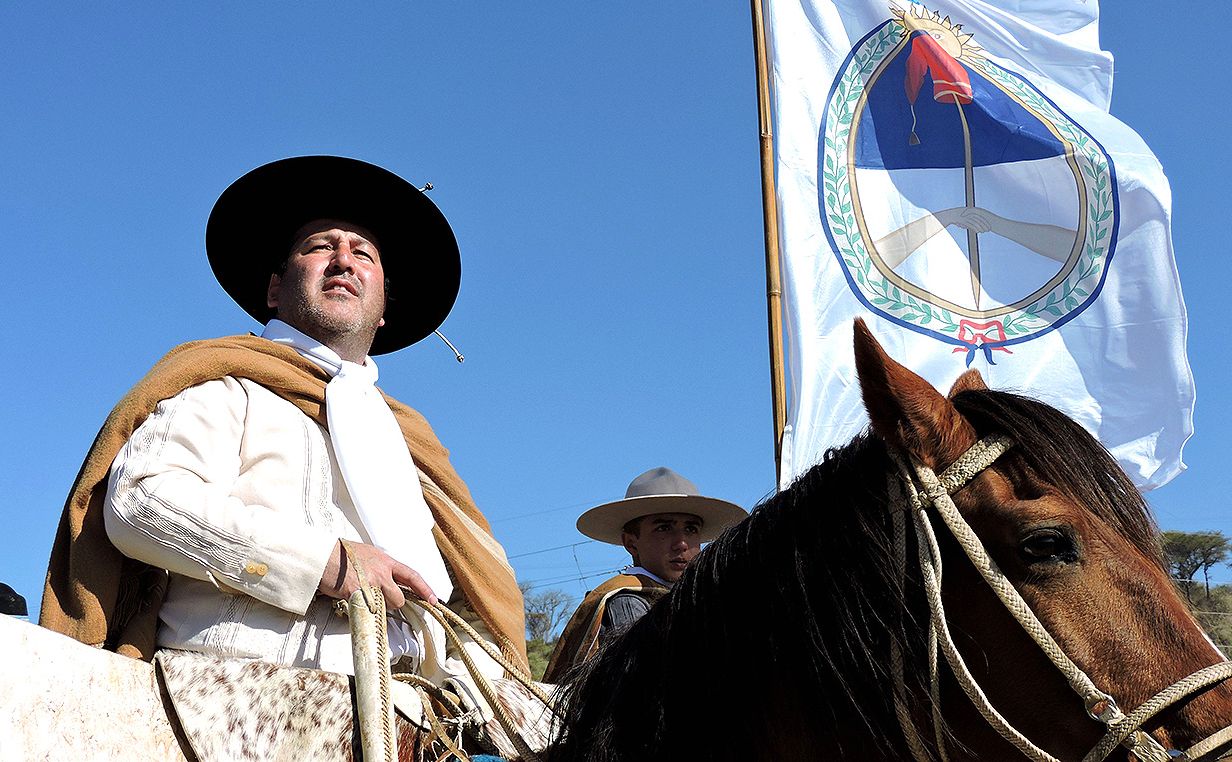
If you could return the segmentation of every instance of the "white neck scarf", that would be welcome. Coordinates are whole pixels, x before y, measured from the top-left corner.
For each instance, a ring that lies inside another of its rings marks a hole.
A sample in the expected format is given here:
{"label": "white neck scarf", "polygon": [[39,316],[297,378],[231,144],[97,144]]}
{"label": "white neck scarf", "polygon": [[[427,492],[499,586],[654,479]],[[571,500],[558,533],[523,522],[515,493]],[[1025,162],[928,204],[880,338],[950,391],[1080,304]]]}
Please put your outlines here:
{"label": "white neck scarf", "polygon": [[673,586],[674,583],[665,580],[641,566],[632,565],[634,566],[627,566],[622,570],[625,574],[646,576],[660,583],[669,588]]}
{"label": "white neck scarf", "polygon": [[441,601],[448,601],[453,589],[445,565],[431,532],[434,521],[423,496],[416,467],[392,411],[375,386],[379,371],[369,356],[362,365],[342,360],[334,351],[280,320],[271,320],[262,336],[290,347],[334,376],[326,387],[325,399],[329,438],[344,481],[371,543],[418,572]]}

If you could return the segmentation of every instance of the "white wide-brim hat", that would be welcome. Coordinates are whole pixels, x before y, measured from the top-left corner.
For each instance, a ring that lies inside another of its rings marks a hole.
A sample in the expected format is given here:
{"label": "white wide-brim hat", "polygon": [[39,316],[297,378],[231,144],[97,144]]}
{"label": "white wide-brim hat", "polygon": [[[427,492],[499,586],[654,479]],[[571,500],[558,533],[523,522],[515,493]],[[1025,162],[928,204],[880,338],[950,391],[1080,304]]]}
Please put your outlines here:
{"label": "white wide-brim hat", "polygon": [[649,515],[667,513],[682,513],[698,516],[702,521],[700,542],[711,542],[725,529],[748,516],[744,509],[730,502],[700,495],[697,488],[692,482],[668,468],[658,467],[641,474],[630,483],[624,499],[599,505],[586,511],[577,519],[577,529],[587,537],[610,544],[622,545],[621,538],[624,526],[633,520]]}

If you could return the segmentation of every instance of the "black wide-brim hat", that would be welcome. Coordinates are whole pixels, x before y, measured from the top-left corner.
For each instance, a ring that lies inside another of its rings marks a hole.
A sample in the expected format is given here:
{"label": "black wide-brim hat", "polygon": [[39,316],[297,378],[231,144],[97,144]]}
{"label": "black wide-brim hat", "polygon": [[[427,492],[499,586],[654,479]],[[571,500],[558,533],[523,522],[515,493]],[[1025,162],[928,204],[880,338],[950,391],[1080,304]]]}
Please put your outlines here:
{"label": "black wide-brim hat", "polygon": [[430,335],[445,320],[457,297],[462,272],[456,239],[445,217],[425,194],[396,174],[367,162],[336,156],[303,156],[283,159],[255,168],[232,183],[216,201],[207,223],[206,246],[210,265],[221,286],[247,313],[263,324],[275,315],[266,302],[270,276],[290,254],[296,232],[314,219],[335,219],[360,226],[373,233],[389,288],[384,325],[378,329],[369,355],[379,355],[402,349]]}

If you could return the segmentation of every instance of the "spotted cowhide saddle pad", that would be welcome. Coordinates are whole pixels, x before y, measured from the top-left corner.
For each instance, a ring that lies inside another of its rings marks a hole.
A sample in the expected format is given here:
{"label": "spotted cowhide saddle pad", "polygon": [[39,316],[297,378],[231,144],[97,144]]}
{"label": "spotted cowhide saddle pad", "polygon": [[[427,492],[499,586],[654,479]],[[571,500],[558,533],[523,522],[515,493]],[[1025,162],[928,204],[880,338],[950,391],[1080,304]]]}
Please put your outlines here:
{"label": "spotted cowhide saddle pad", "polygon": [[[161,650],[155,658],[160,683],[175,710],[177,721],[199,762],[230,762],[236,760],[304,762],[308,760],[353,760],[361,758],[359,732],[353,721],[355,711],[353,677],[303,668],[282,667],[258,661],[223,659],[182,651]],[[495,685],[500,702],[532,748],[539,751],[547,745],[551,730],[551,714],[516,681],[496,680]],[[408,762],[421,759],[431,740],[417,699],[410,689],[399,691],[396,698],[399,758]],[[509,759],[515,758],[515,748],[489,710],[484,712],[483,724],[473,729],[479,743],[470,745],[478,751],[495,751]]]}

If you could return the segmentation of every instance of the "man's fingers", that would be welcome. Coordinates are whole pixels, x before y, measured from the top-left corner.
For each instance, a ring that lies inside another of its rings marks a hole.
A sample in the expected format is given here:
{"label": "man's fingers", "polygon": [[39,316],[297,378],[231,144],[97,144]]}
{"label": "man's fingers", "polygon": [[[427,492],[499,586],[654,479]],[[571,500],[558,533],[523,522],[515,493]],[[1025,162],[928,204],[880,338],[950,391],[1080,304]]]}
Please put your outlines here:
{"label": "man's fingers", "polygon": [[327,595],[345,599],[361,586],[355,568],[357,564],[362,569],[368,585],[376,585],[382,592],[388,607],[392,610],[401,608],[406,603],[406,597],[402,588],[406,588],[411,594],[432,604],[437,603],[437,597],[420,575],[413,569],[395,560],[379,548],[361,543],[351,543],[349,547],[351,556],[344,555],[340,544],[335,548],[334,555],[327,566],[319,589]]}
{"label": "man's fingers", "polygon": [[382,589],[386,603],[387,609],[391,612],[401,608],[405,603],[405,597],[402,591],[398,585],[391,583],[382,585]]}
{"label": "man's fingers", "polygon": [[436,595],[420,575],[413,569],[403,564],[396,562],[392,569],[394,581],[406,588],[419,598],[434,605],[437,601]]}

